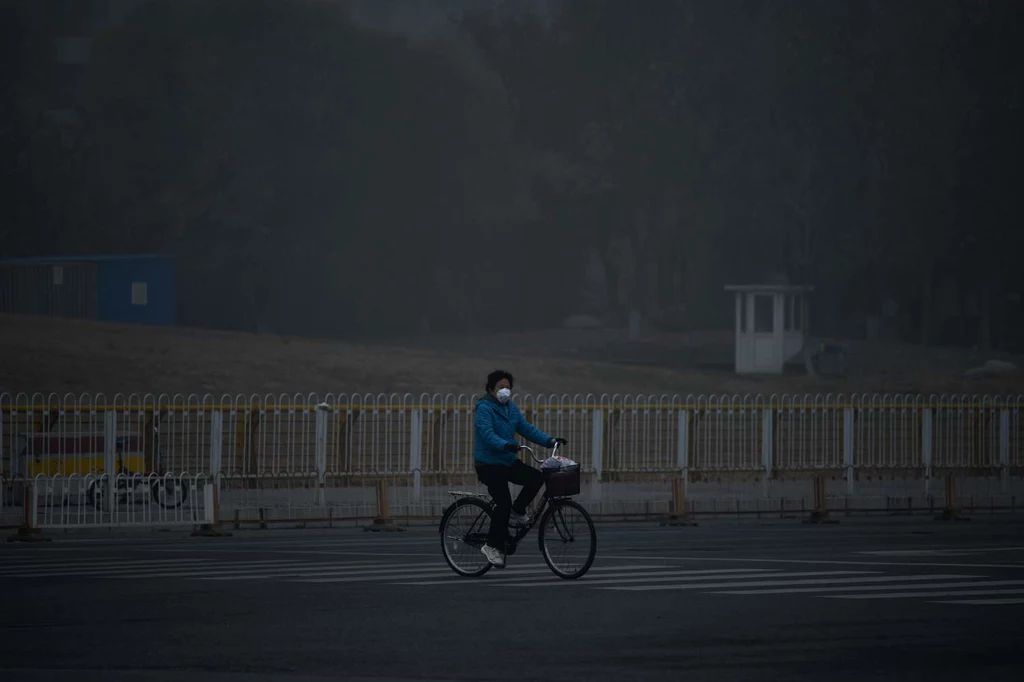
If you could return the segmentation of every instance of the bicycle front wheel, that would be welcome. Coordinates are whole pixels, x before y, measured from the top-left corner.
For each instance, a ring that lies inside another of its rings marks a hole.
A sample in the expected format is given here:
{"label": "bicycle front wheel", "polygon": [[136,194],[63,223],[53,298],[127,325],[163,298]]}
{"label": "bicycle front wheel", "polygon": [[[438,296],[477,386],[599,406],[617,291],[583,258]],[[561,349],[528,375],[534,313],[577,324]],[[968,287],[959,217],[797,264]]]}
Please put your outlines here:
{"label": "bicycle front wheel", "polygon": [[440,526],[442,550],[446,561],[452,570],[464,577],[480,577],[490,569],[491,565],[480,550],[487,540],[490,523],[492,518],[488,507],[482,500],[474,498],[463,498],[454,503],[446,512]]}
{"label": "bicycle front wheel", "polygon": [[571,500],[553,500],[541,521],[538,540],[541,553],[550,569],[558,576],[565,579],[577,579],[583,576],[590,568],[595,557],[597,544],[596,531],[591,518],[582,506]]}

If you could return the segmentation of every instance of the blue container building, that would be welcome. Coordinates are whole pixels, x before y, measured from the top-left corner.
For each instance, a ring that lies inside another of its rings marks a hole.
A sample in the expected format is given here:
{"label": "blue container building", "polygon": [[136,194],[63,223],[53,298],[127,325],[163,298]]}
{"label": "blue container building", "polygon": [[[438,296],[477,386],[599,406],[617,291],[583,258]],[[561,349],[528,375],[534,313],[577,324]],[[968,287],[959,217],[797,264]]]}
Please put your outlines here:
{"label": "blue container building", "polygon": [[171,255],[134,255],[58,256],[8,259],[0,260],[0,313],[62,317],[151,325],[174,325],[176,320],[176,262]]}

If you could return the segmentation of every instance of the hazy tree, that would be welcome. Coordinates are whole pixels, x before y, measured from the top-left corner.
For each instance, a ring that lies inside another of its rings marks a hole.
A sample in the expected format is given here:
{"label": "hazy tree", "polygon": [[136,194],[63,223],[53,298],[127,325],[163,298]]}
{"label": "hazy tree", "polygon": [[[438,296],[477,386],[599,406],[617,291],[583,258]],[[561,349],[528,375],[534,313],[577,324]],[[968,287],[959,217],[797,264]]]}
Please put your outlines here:
{"label": "hazy tree", "polygon": [[515,219],[507,189],[515,186],[517,173],[501,117],[506,114],[500,92],[460,70],[454,56],[435,46],[413,46],[400,39],[353,28],[337,4],[230,0],[216,3],[152,2],[100,41],[91,67],[88,106],[95,134],[92,176],[114,212],[105,240],[183,252],[190,280],[197,286],[189,299],[201,322],[317,333],[359,330],[412,329],[435,292],[430,287],[433,267],[471,271],[502,227],[504,215]]}

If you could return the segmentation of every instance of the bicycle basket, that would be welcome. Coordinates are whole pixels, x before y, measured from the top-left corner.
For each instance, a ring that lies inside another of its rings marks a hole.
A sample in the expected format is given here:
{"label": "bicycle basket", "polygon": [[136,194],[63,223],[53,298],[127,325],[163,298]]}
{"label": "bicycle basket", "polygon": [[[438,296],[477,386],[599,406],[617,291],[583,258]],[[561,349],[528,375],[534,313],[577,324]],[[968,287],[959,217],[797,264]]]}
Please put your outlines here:
{"label": "bicycle basket", "polygon": [[565,497],[580,494],[580,468],[578,464],[568,466],[555,468],[543,469],[545,482],[545,497]]}

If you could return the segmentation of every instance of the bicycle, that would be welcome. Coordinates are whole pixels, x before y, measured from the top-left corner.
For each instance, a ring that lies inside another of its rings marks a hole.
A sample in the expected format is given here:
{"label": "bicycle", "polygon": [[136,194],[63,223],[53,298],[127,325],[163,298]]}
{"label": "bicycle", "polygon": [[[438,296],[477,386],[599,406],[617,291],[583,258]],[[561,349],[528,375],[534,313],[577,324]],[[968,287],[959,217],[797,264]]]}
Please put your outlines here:
{"label": "bicycle", "polygon": [[[119,438],[116,442],[116,470],[114,475],[116,490],[116,504],[120,507],[139,498],[144,485],[148,482],[150,489],[150,499],[166,509],[173,509],[181,507],[187,499],[188,493],[186,486],[172,476],[166,476],[163,465],[158,466],[157,470],[138,473],[124,466],[123,453],[124,440]],[[95,509],[101,511],[106,509],[106,499],[111,487],[109,477],[102,477],[89,483],[86,492],[88,498]]]}
{"label": "bicycle", "polygon": [[[537,511],[525,526],[517,527],[516,534],[506,537],[506,556],[513,556],[519,543],[539,521],[538,545],[547,565],[555,575],[564,579],[578,579],[588,572],[595,558],[597,542],[593,521],[584,508],[570,497],[579,493],[579,464],[568,467],[541,470],[545,477],[544,495]],[[489,527],[495,506],[494,501],[487,495],[468,492],[448,491],[454,500],[444,511],[439,527],[443,554],[448,565],[457,574],[464,577],[480,577],[493,567],[479,550],[487,541]],[[584,550],[586,558],[577,568],[571,569],[553,556],[559,547],[565,550],[584,538],[584,530],[590,546]],[[468,556],[464,559],[454,557],[454,549],[464,546],[469,548]],[[519,451],[527,450],[534,461],[542,463],[528,446],[520,446]],[[575,533],[576,525],[574,516],[586,523]]]}

